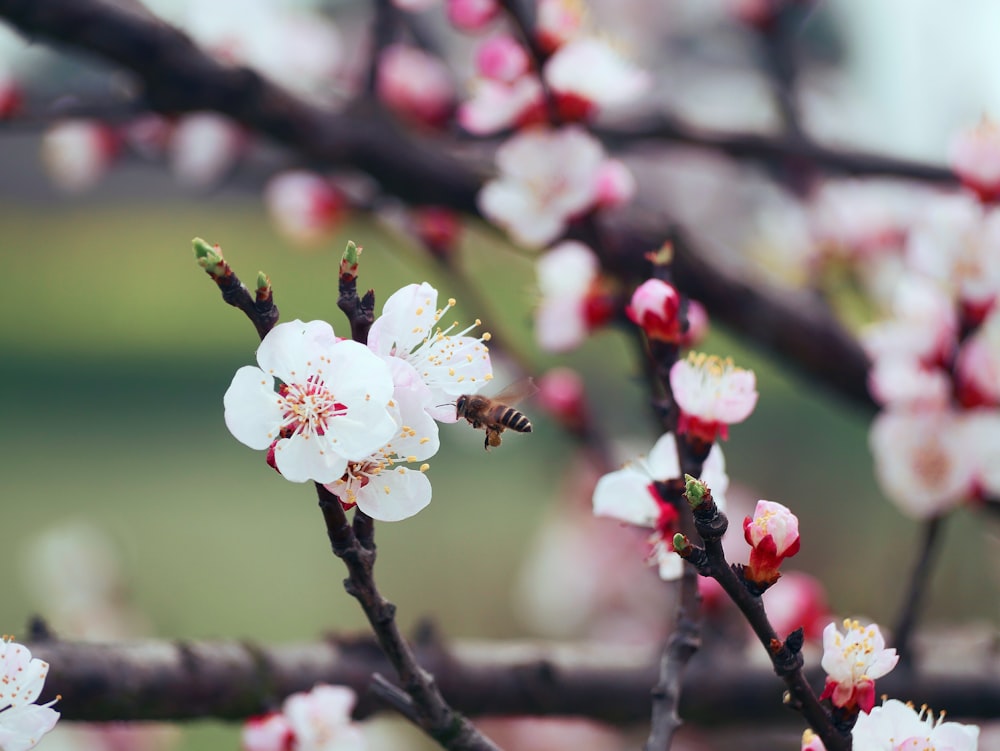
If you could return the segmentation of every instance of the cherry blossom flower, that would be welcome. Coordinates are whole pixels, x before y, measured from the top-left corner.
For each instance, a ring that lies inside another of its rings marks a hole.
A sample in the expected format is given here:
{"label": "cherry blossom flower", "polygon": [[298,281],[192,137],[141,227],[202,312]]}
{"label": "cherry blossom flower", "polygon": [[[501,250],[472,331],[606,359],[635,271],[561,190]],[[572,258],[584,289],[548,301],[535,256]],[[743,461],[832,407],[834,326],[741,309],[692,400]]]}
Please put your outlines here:
{"label": "cherry blossom flower", "polygon": [[555,51],[578,34],[583,27],[587,18],[586,5],[582,0],[537,0],[536,35],[539,46],[545,51],[551,53]]}
{"label": "cherry blossom flower", "polygon": [[918,712],[913,706],[894,699],[889,699],[879,706],[859,715],[852,731],[853,751],[965,751],[977,751],[980,727],[954,722],[944,722],[943,714],[935,720],[925,706]]}
{"label": "cherry blossom flower", "polygon": [[976,448],[959,413],[946,409],[915,412],[891,410],[880,413],[873,422],[868,438],[875,462],[876,476],[884,492],[904,512],[917,518],[928,518],[953,508],[971,493],[976,470]]}
{"label": "cherry blossom flower", "polygon": [[450,70],[440,59],[412,46],[394,43],[381,52],[376,86],[379,98],[398,115],[412,122],[436,128],[444,124],[452,112],[455,98],[455,92]]}
{"label": "cherry blossom flower", "polygon": [[244,751],[346,751],[364,751],[366,744],[360,729],[350,718],[356,699],[354,692],[346,687],[320,684],[310,691],[292,694],[284,701],[281,712],[250,719],[243,727],[242,740]]}
{"label": "cherry blossom flower", "polygon": [[903,356],[882,356],[874,360],[868,376],[868,388],[874,399],[883,406],[925,410],[943,408],[950,402],[952,387],[951,380],[942,368],[926,366],[916,358]]}
{"label": "cherry blossom flower", "polygon": [[106,125],[93,120],[73,119],[60,122],[48,129],[41,139],[41,158],[48,174],[58,188],[69,192],[81,192],[94,186],[107,172],[118,152],[119,146],[117,135]]}
{"label": "cherry blossom flower", "polygon": [[812,234],[825,256],[858,260],[900,251],[925,197],[922,192],[907,184],[885,180],[841,179],[824,181],[811,198],[809,208],[809,221]]}
{"label": "cherry blossom flower", "polygon": [[940,196],[927,205],[912,229],[906,248],[906,259],[908,268],[929,278],[941,286],[945,294],[963,304],[966,318],[978,323],[993,305],[1000,290],[1000,254],[996,251],[1000,242],[1000,211],[995,209],[987,211],[968,195]]}
{"label": "cherry blossom flower", "polygon": [[966,129],[956,135],[949,148],[949,165],[965,186],[976,193],[983,202],[995,201],[1000,195],[1000,126],[988,117],[983,117],[979,124],[972,128]]}
{"label": "cherry blossom flower", "polygon": [[565,241],[545,253],[537,262],[536,269],[538,284],[542,297],[535,314],[535,335],[540,348],[552,352],[564,352],[579,346],[590,332],[609,321],[615,313],[614,300],[606,291],[600,272],[599,260],[590,248],[576,241]]}
{"label": "cherry blossom flower", "polygon": [[672,392],[681,412],[678,427],[679,433],[688,433],[709,443],[719,437],[725,440],[728,436],[728,425],[744,421],[752,412],[758,399],[755,376],[752,371],[736,367],[730,360],[691,351],[686,359],[679,360],[671,367],[670,380]]}
{"label": "cherry blossom flower", "polygon": [[593,206],[596,198],[598,172],[605,159],[600,143],[579,127],[568,126],[557,130],[533,129],[521,132],[503,144],[497,151],[496,161],[501,176],[485,184],[478,197],[478,203],[485,216],[509,232],[516,241],[527,246],[543,246],[560,236],[571,220]]}
{"label": "cherry blossom flower", "polygon": [[995,406],[1000,405],[1000,309],[995,309],[984,322],[962,344],[955,362],[955,376],[957,396],[963,407]]}
{"label": "cherry blossom flower", "polygon": [[275,468],[287,479],[296,482],[331,482],[344,475],[349,461],[362,461],[390,440],[398,428],[388,408],[394,389],[390,366],[360,343],[337,339],[331,326],[324,321],[294,321],[275,326],[265,337],[256,353],[260,367],[246,366],[238,370],[224,398],[226,424],[234,436],[249,447],[260,450],[268,449]]}
{"label": "cherry blossom flower", "polygon": [[482,135],[489,135],[516,125],[523,125],[544,103],[542,84],[536,76],[529,74],[518,77],[511,81],[496,80],[488,78],[480,78],[473,81],[472,85],[473,97],[460,105],[456,116],[461,127],[473,134]]}
{"label": "cherry blossom flower", "polygon": [[659,279],[650,279],[637,287],[633,294],[630,303],[626,308],[626,313],[631,320],[642,328],[648,338],[652,340],[676,343],[680,340],[680,297],[673,286]]}
{"label": "cherry blossom flower", "polygon": [[41,705],[35,704],[43,688],[49,665],[45,661],[32,657],[29,649],[5,636],[0,642],[0,747],[5,751],[26,751],[34,747],[44,735],[53,729],[61,713],[51,709],[56,700]]}
{"label": "cherry blossom flower", "polygon": [[599,169],[596,179],[596,204],[603,208],[614,208],[625,204],[632,200],[637,190],[637,185],[634,175],[622,161],[615,159],[606,159]]}
{"label": "cherry blossom flower", "polygon": [[346,207],[346,199],[329,181],[311,172],[297,170],[279,173],[269,181],[264,192],[264,201],[273,220],[280,231],[294,241],[307,244],[316,242],[327,236],[343,215]]}
{"label": "cherry blossom flower", "polygon": [[786,507],[779,503],[759,499],[752,517],[745,517],[743,526],[745,540],[751,547],[749,563],[744,570],[744,576],[746,580],[765,587],[774,584],[780,576],[778,569],[784,559],[796,555],[800,547],[800,541],[797,517]]}
{"label": "cherry blossom flower", "polygon": [[582,118],[590,117],[601,111],[620,107],[634,101],[648,90],[652,81],[649,75],[621,57],[606,41],[593,37],[578,37],[560,47],[544,66],[543,74],[547,83],[554,94],[561,114],[566,116],[574,112]]}
{"label": "cherry blossom flower", "polygon": [[439,442],[437,422],[425,411],[433,406],[431,391],[411,365],[401,358],[391,356],[388,361],[392,370],[395,389],[389,409],[398,427],[393,439],[363,460],[349,462],[346,473],[325,487],[340,499],[345,508],[356,505],[369,516],[380,521],[398,521],[414,515],[428,505],[431,499],[431,485],[424,472],[428,465],[421,464],[418,471],[407,466],[420,463],[437,453]]}
{"label": "cherry blossom flower", "polygon": [[908,274],[899,280],[891,299],[892,317],[868,326],[862,331],[861,342],[870,358],[876,362],[883,359],[906,359],[932,368],[949,361],[957,341],[958,323],[953,302],[940,285],[922,276]]}
{"label": "cherry blossom flower", "polygon": [[455,333],[457,322],[443,329],[438,324],[456,301],[451,298],[443,309],[437,309],[438,291],[425,282],[403,287],[387,299],[381,316],[373,323],[368,335],[368,347],[380,357],[397,357],[409,363],[431,390],[431,406],[426,410],[438,422],[456,422],[457,416],[453,402],[458,396],[478,392],[492,377],[492,368],[487,345],[488,333],[479,338],[465,335],[481,323],[477,320],[474,325]]}
{"label": "cherry blossom flower", "polygon": [[[660,577],[665,580],[677,579],[683,571],[683,560],[673,552],[672,539],[676,530],[677,510],[659,496],[655,483],[681,477],[676,441],[672,433],[666,433],[658,439],[646,459],[638,459],[621,469],[603,476],[598,482],[593,495],[594,515],[610,517],[634,525],[655,530],[649,539],[651,548],[650,563],[658,566]],[[702,478],[712,491],[712,496],[720,510],[725,511],[725,495],[729,482],[721,449],[714,444],[703,466]]]}
{"label": "cherry blossom flower", "polygon": [[843,621],[844,633],[839,631],[835,622],[828,623],[823,633],[823,645],[824,649],[821,665],[828,675],[820,699],[829,698],[835,707],[851,709],[858,708],[864,712],[871,712],[875,699],[874,680],[888,674],[895,666],[899,659],[895,649],[885,647],[885,641],[877,625],[862,626],[858,620],[847,620]]}
{"label": "cherry blossom flower", "polygon": [[170,166],[175,176],[181,184],[194,188],[206,188],[216,183],[231,169],[246,147],[247,137],[239,126],[227,118],[212,112],[197,112],[183,117],[178,121],[171,134],[168,150]]}

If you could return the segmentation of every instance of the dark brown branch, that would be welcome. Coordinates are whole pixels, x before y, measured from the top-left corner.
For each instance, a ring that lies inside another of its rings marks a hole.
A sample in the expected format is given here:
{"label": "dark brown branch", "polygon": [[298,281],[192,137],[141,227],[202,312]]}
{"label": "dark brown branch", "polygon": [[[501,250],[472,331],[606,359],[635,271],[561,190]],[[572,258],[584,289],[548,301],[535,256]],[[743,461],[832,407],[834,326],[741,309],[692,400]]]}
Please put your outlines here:
{"label": "dark brown branch", "polygon": [[[381,595],[376,586],[373,573],[376,551],[369,517],[363,514],[353,527],[348,521],[339,499],[318,483],[319,504],[334,554],[345,562],[350,577],[343,583],[347,592],[356,599],[367,617],[381,649],[398,676],[409,702],[401,702],[398,694],[392,703],[444,748],[454,751],[499,751],[498,747],[446,702],[432,674],[422,668],[415,654],[400,632],[395,617],[395,606]],[[381,691],[385,691],[384,678]]]}
{"label": "dark brown branch", "polygon": [[769,165],[790,158],[810,164],[829,172],[864,177],[879,176],[900,178],[947,185],[957,185],[959,181],[947,167],[843,148],[828,147],[809,140],[796,140],[781,136],[744,132],[719,132],[692,126],[670,115],[659,114],[636,119],[624,125],[595,129],[596,134],[610,147],[623,147],[646,141],[663,141],[700,147],[735,158],[759,162]]}
{"label": "dark brown branch", "polygon": [[[106,644],[44,640],[28,644],[33,655],[51,663],[41,702],[63,695],[58,707],[66,720],[93,721],[129,720],[184,721],[209,718],[236,721],[273,709],[287,694],[311,689],[317,683],[346,685],[360,694],[355,716],[362,718],[384,709],[382,702],[368,691],[373,673],[390,674],[393,670],[370,635],[333,637],[314,643],[271,645],[242,641],[146,641]],[[647,649],[606,644],[563,644],[463,641],[446,646],[416,644],[418,661],[435,674],[445,698],[458,710],[472,717],[491,715],[580,716],[619,726],[641,724],[649,718],[649,686],[656,681],[657,665]],[[710,726],[737,724],[761,726],[783,720],[794,723],[796,716],[780,705],[782,685],[770,669],[696,661],[684,682],[680,711],[687,722]],[[980,660],[976,671],[961,666],[948,673],[921,673],[903,678],[893,673],[879,680],[878,689],[898,698],[927,702],[935,708],[947,708],[952,718],[1000,719],[1000,677]],[[823,685],[820,672],[809,673],[813,686]]]}

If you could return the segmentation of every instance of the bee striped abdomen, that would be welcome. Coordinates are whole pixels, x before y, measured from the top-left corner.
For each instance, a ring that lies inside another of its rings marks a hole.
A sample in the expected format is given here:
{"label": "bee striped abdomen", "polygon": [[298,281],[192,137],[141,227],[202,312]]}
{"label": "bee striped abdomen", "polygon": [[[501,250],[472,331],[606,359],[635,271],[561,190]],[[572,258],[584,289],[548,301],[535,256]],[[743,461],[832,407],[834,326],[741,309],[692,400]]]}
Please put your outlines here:
{"label": "bee striped abdomen", "polygon": [[512,430],[519,432],[531,432],[532,428],[530,420],[521,412],[511,407],[506,407],[498,417],[497,422]]}

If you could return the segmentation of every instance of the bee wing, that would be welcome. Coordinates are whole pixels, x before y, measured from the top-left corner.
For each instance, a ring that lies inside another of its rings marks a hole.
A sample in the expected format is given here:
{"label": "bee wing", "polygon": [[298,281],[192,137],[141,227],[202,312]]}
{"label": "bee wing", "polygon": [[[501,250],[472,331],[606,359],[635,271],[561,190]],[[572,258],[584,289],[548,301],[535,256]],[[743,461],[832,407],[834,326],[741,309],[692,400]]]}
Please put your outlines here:
{"label": "bee wing", "polygon": [[539,391],[532,378],[528,377],[517,381],[509,385],[496,394],[489,397],[493,400],[509,406],[513,406],[519,402],[532,396]]}

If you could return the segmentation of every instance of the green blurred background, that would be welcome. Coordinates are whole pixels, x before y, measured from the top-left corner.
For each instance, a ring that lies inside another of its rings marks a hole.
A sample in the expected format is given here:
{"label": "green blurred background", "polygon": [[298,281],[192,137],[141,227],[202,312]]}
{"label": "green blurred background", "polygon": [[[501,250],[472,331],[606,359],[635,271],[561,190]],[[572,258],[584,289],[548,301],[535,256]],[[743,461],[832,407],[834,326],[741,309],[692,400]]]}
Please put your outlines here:
{"label": "green blurred background", "polygon": [[[249,281],[260,268],[270,275],[284,320],[322,318],[344,327],[335,303],[338,252],[349,237],[364,246],[361,284],[375,288],[381,300],[402,284],[428,279],[459,300],[459,319],[476,318],[515,337],[541,368],[563,362],[582,369],[596,407],[614,435],[631,435],[648,447],[655,436],[637,381],[637,360],[621,334],[606,331],[566,358],[540,356],[530,338],[532,263],[480,229],[469,230],[463,245],[464,264],[493,307],[488,313],[462,306],[463,290],[449,287],[415,248],[373,224],[351,223],[320,252],[294,250],[274,233],[256,200],[171,197],[158,205],[98,200],[4,204],[2,317],[0,491],[5,511],[0,529],[0,591],[4,631],[24,634],[26,621],[40,606],[26,587],[24,551],[35,536],[54,525],[81,518],[100,526],[120,545],[131,593],[163,637],[310,640],[325,630],[362,628],[360,611],[342,589],[343,568],[330,554],[311,486],[287,483],[226,432],[221,397],[237,367],[253,362],[256,334],[240,312],[223,304],[215,287],[194,262],[189,241],[196,235],[221,244],[234,269]],[[795,508],[802,520],[803,550],[793,565],[824,578],[835,612],[892,623],[919,530],[880,497],[873,481],[865,415],[781,371],[716,331],[703,347],[759,369],[760,407],[746,424],[734,427],[726,451],[732,481]],[[512,612],[509,594],[523,557],[576,449],[544,415],[532,414],[536,433],[505,439],[502,449],[486,453],[467,425],[442,426],[442,449],[430,468],[435,500],[428,509],[405,523],[379,525],[378,578],[385,594],[397,604],[404,627],[431,615],[449,638],[530,636]],[[948,525],[943,563],[934,576],[926,612],[930,621],[996,617],[989,537],[981,519],[964,512]],[[199,722],[184,748],[235,748],[234,729]]]}

